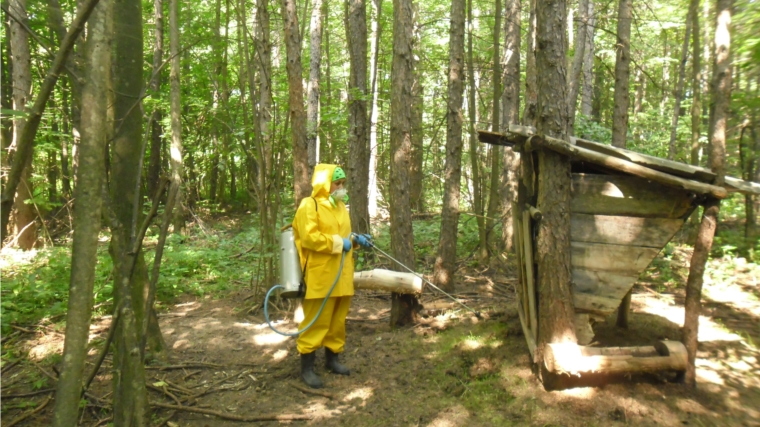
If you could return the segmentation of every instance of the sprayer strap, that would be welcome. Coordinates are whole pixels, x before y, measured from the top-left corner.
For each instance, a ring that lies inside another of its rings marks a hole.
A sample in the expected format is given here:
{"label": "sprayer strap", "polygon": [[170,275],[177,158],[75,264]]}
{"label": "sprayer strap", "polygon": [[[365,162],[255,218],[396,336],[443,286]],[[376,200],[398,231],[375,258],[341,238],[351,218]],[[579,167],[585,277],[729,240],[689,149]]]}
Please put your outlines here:
{"label": "sprayer strap", "polygon": [[[304,282],[305,285],[305,274],[306,268],[308,264],[309,255],[307,252],[306,258],[306,262],[305,260],[304,266],[302,270],[302,279]],[[314,201],[315,205],[315,211],[318,212],[318,203],[316,199],[317,198],[311,197]]]}

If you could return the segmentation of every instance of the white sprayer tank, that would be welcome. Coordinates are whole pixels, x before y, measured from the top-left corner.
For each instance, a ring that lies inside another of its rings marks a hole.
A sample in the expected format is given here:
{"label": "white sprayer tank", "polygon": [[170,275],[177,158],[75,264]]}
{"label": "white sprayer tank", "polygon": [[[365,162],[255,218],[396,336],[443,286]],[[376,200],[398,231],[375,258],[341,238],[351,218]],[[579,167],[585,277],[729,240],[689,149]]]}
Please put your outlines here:
{"label": "white sprayer tank", "polygon": [[279,295],[284,298],[291,298],[299,296],[299,287],[301,282],[302,274],[299,257],[294,240],[293,230],[290,228],[281,233],[280,238],[280,284],[284,288]]}

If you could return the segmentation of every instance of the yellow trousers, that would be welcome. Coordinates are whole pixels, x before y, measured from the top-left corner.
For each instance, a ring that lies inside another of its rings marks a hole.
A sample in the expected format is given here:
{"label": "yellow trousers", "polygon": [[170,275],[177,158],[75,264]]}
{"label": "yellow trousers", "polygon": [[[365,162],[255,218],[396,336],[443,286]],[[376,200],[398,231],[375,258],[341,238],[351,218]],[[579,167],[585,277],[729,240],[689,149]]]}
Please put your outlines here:
{"label": "yellow trousers", "polygon": [[[306,331],[300,334],[297,340],[297,349],[300,354],[307,354],[313,352],[324,346],[328,348],[335,353],[343,353],[346,336],[345,322],[350,306],[352,296],[345,296],[341,297],[330,297],[325,304],[323,311],[311,327]],[[323,302],[321,299],[304,299],[303,304],[304,319],[299,325],[299,329],[304,328],[315,318]]]}

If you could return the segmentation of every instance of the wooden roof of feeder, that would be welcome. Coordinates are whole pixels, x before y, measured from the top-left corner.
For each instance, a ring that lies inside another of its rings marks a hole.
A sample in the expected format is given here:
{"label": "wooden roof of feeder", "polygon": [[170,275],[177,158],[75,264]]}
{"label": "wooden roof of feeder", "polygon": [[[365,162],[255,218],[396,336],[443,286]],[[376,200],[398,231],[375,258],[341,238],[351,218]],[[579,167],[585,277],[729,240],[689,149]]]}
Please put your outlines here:
{"label": "wooden roof of feeder", "polygon": [[[602,319],[615,312],[642,272],[683,225],[696,206],[710,197],[724,199],[733,191],[760,196],[760,184],[727,177],[722,185],[715,185],[716,175],[708,169],[667,160],[578,138],[570,138],[569,142],[546,136],[537,135],[534,128],[510,124],[507,134],[479,131],[479,140],[486,143],[511,147],[525,155],[537,150],[548,149],[568,157],[574,165],[572,176],[570,234],[571,246],[572,294],[575,311],[575,324],[579,347],[570,352],[561,345],[548,344],[544,360],[550,372],[627,372],[647,370],[684,370],[686,365],[685,347],[679,342],[661,342],[649,347],[592,348],[583,346],[591,342],[594,335],[591,322]],[[538,337],[538,297],[535,286],[536,266],[534,262],[535,234],[533,229],[541,217],[541,212],[529,203],[536,195],[524,195],[517,199],[529,201],[524,207],[513,204],[513,223],[517,261],[519,266],[518,311],[529,350],[534,354]],[[575,357],[561,359],[557,353],[575,353]],[[531,191],[522,186],[518,191]]]}

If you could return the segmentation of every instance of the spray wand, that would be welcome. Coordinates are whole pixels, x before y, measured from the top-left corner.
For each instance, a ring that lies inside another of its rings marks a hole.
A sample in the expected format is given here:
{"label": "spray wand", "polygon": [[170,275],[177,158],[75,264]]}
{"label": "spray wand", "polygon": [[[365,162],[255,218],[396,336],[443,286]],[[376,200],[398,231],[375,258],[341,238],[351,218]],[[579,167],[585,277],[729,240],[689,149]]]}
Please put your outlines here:
{"label": "spray wand", "polygon": [[396,263],[411,273],[436,290],[474,314],[478,319],[482,319],[482,316],[480,312],[473,309],[463,303],[448,293],[444,291],[417,273],[410,268],[399,261],[384,251],[378,248],[374,243],[369,235],[363,235],[367,240],[370,247]]}

